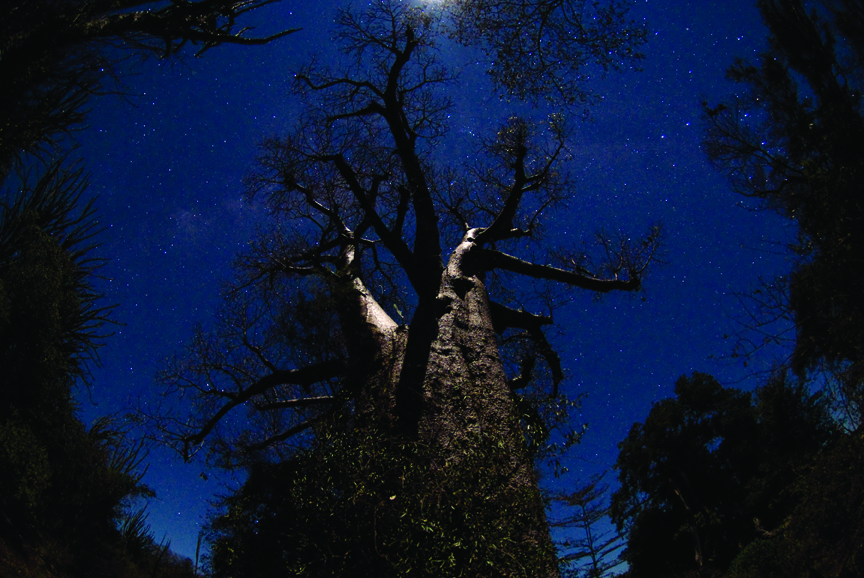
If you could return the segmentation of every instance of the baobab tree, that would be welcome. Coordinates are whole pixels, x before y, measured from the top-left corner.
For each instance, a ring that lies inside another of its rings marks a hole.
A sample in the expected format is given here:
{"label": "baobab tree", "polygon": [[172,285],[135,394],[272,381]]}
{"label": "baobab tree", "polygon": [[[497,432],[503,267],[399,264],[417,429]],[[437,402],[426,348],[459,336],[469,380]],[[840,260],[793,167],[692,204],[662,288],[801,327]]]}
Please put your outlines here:
{"label": "baobab tree", "polygon": [[339,11],[336,39],[347,58],[344,67],[331,69],[313,62],[296,73],[296,88],[307,104],[291,135],[265,140],[258,168],[248,178],[248,196],[265,201],[277,224],[259,236],[238,263],[239,278],[229,290],[213,331],[199,332],[186,356],[176,358],[162,375],[170,391],[194,401],[188,414],[151,412],[161,438],[189,458],[202,447],[215,463],[230,467],[283,459],[321,432],[334,416],[347,416],[352,428],[422,448],[418,458],[431,478],[444,477],[479,448],[496,447],[497,496],[475,495],[476,504],[502,509],[485,522],[490,530],[508,524],[514,527],[494,571],[502,575],[515,574],[514,563],[530,575],[557,575],[557,566],[532,461],[531,439],[544,422],[526,408],[527,389],[544,387],[554,405],[563,374],[560,361],[542,329],[552,323],[551,311],[529,312],[525,279],[602,293],[639,290],[646,267],[655,258],[660,230],[655,228],[640,242],[600,238],[601,262],[582,252],[547,249],[542,261],[544,218],[567,200],[574,188],[562,165],[568,154],[568,130],[563,115],[553,113],[543,125],[512,117],[503,123],[468,167],[451,166],[437,146],[444,142],[453,76],[437,62],[434,41],[447,20],[397,2],[378,2],[363,12]]}

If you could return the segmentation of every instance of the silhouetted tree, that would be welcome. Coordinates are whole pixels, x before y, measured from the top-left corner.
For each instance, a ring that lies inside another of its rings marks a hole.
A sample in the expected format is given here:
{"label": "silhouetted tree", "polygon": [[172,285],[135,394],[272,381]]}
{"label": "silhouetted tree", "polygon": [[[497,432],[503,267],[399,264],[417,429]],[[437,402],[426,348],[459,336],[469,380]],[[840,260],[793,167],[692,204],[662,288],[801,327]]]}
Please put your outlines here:
{"label": "silhouetted tree", "polygon": [[174,56],[187,43],[196,46],[198,55],[211,48],[223,44],[253,45],[266,43],[296,31],[292,28],[267,37],[258,38],[247,35],[249,29],[238,27],[238,20],[245,14],[278,0],[173,0],[166,2],[151,0],[13,0],[4,4],[3,18],[0,22],[0,81],[4,87],[0,99],[0,175],[4,174],[20,153],[38,150],[81,123],[87,113],[84,107],[89,96],[102,89],[105,78],[119,75],[118,62],[131,54],[152,54],[162,57]]}
{"label": "silhouetted tree", "polygon": [[566,508],[567,515],[550,523],[554,527],[570,529],[569,536],[575,532],[575,537],[568,538],[559,544],[562,554],[559,558],[563,568],[562,575],[574,578],[602,578],[614,575],[610,572],[624,563],[618,555],[624,544],[621,535],[612,529],[604,529],[603,524],[609,524],[610,506],[608,500],[608,485],[601,482],[605,474],[600,474],[592,477],[589,482],[582,485],[572,492],[553,495],[553,500]]}
{"label": "silhouetted tree", "polygon": [[793,491],[802,467],[811,462],[833,435],[833,425],[821,395],[810,396],[802,385],[791,385],[782,371],[756,392],[755,404],[749,393],[723,387],[710,376],[698,373],[677,380],[674,397],[654,404],[645,424],[635,423],[626,440],[619,444],[620,452],[616,465],[621,486],[613,495],[611,513],[620,530],[629,533],[625,557],[630,566],[630,576],[670,576],[709,575],[723,573],[743,548],[764,534],[785,524],[798,499]]}
{"label": "silhouetted tree", "polygon": [[[496,458],[486,463],[494,488],[478,482],[461,510],[492,513],[480,526],[480,535],[505,529],[508,546],[474,552],[496,574],[555,575],[558,568],[534,474],[530,441],[542,441],[549,434],[543,412],[560,416],[565,404],[556,391],[562,375],[560,361],[542,331],[552,316],[526,311],[519,280],[558,283],[600,293],[639,290],[645,268],[654,258],[660,232],[654,228],[644,240],[600,239],[601,262],[595,265],[583,252],[546,251],[548,259],[542,259],[542,217],[569,197],[573,189],[560,163],[567,157],[567,128],[562,115],[552,115],[542,127],[511,117],[485,142],[476,162],[466,167],[446,166],[434,149],[445,135],[452,75],[436,61],[433,43],[441,22],[435,13],[395,2],[377,2],[363,12],[340,10],[335,38],[348,60],[332,70],[312,63],[296,73],[296,87],[307,103],[292,135],[265,141],[258,170],[249,178],[249,195],[265,200],[278,225],[258,238],[238,265],[242,277],[228,294],[214,331],[197,335],[188,357],[176,359],[164,374],[165,383],[194,403],[189,414],[154,416],[160,437],[190,458],[204,442],[214,462],[231,467],[284,459],[337,415],[348,414],[356,431],[415,448],[413,462],[435,488],[452,487],[450,477],[494,449]],[[547,21],[561,27],[572,14],[559,8],[532,23],[540,31]],[[544,389],[551,399],[540,409],[525,401]],[[405,465],[389,471],[393,485],[411,477]],[[430,510],[432,526],[447,519],[443,508]],[[488,503],[504,503],[513,500],[510,510],[480,507]]]}
{"label": "silhouetted tree", "polygon": [[846,434],[831,442],[814,462],[802,464],[796,471],[799,475],[787,492],[795,501],[795,506],[783,524],[769,531],[762,529],[758,538],[748,544],[732,563],[724,576],[731,578],[768,578],[822,576],[829,578],[850,578],[861,575],[864,568],[864,550],[861,546],[860,537],[864,531],[864,497],[861,481],[864,477],[864,461],[860,436]]}
{"label": "silhouetted tree", "polygon": [[[706,151],[716,166],[728,174],[734,190],[795,221],[799,240],[790,249],[800,257],[791,273],[764,284],[753,298],[758,307],[753,318],[757,325],[779,316],[795,322],[791,367],[802,378],[816,376],[839,388],[835,409],[843,411],[841,425],[853,432],[861,430],[864,374],[864,318],[855,271],[860,267],[864,246],[864,203],[861,186],[864,169],[862,91],[864,84],[864,6],[860,0],[761,0],[757,3],[770,33],[768,50],[754,63],[738,60],[729,71],[729,77],[743,86],[738,96],[713,107],[706,106]],[[783,491],[781,503],[773,509],[771,522],[760,517],[760,534],[732,561],[727,577],[811,576],[855,576],[861,573],[860,521],[864,500],[861,491],[860,433],[841,434],[825,445],[813,460],[797,455],[795,429],[789,427],[772,442],[780,444],[780,464],[766,458],[759,478],[767,495],[786,480],[796,480]],[[763,326],[764,333],[747,350],[776,338]]]}
{"label": "silhouetted tree", "polygon": [[100,295],[91,287],[92,275],[100,262],[92,256],[92,237],[96,230],[92,202],[78,209],[87,180],[80,168],[65,170],[61,159],[33,181],[26,175],[19,180],[17,190],[4,190],[0,216],[0,374],[0,394],[3,400],[0,419],[0,575],[97,576],[122,576],[127,562],[117,525],[136,497],[152,494],[140,481],[141,446],[129,443],[121,430],[109,420],[100,420],[88,429],[77,419],[73,388],[88,376],[88,367],[100,342],[109,308],[99,306]]}
{"label": "silhouetted tree", "polygon": [[179,562],[166,548],[158,548],[138,515],[131,512],[133,500],[153,493],[141,483],[142,445],[129,442],[124,429],[102,418],[88,429],[76,417],[75,387],[88,383],[90,365],[94,363],[111,307],[104,306],[91,281],[101,261],[93,255],[93,240],[98,231],[93,201],[81,201],[88,182],[80,165],[68,165],[56,145],[60,135],[76,128],[88,112],[83,109],[89,96],[104,89],[104,79],[118,76],[119,62],[130,54],[174,56],[185,43],[196,44],[200,53],[219,44],[261,44],[290,33],[291,29],[266,38],[250,38],[237,28],[237,18],[274,0],[171,2],[108,0],[6,1],[0,24],[0,272],[0,464],[0,574],[54,576],[192,576],[191,562]]}
{"label": "silhouetted tree", "polygon": [[791,274],[767,283],[756,299],[769,315],[782,315],[794,320],[796,332],[791,364],[798,376],[818,367],[841,375],[847,397],[860,400],[864,371],[864,312],[858,289],[857,273],[864,253],[864,204],[861,185],[864,180],[864,132],[861,95],[864,88],[864,5],[858,0],[827,0],[809,3],[799,0],[758,0],[758,5],[769,32],[769,49],[754,63],[738,60],[727,75],[743,86],[737,97],[706,109],[705,151],[716,167],[727,173],[734,190],[795,221],[800,235],[792,250],[801,257]]}

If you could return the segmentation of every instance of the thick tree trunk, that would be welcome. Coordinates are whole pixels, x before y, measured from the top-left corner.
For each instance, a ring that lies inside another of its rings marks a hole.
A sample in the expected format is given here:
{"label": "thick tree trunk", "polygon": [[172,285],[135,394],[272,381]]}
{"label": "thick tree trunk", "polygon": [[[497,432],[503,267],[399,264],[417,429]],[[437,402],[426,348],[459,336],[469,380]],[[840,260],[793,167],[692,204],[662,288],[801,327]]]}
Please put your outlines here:
{"label": "thick tree trunk", "polygon": [[[508,527],[514,544],[509,552],[516,560],[532,558],[543,557],[541,576],[557,576],[557,562],[536,480],[498,350],[486,287],[469,265],[475,234],[472,230],[453,253],[441,281],[434,307],[419,307],[410,330],[396,325],[377,303],[359,279],[347,275],[343,289],[342,323],[353,365],[351,387],[357,387],[356,406],[359,423],[374,424],[378,430],[409,437],[429,450],[430,470],[444,476],[467,457],[494,455],[495,463],[488,463],[488,470],[501,482],[496,495],[477,495],[475,508],[496,508],[490,514],[496,529]],[[413,367],[407,367],[406,356],[413,356]]]}
{"label": "thick tree trunk", "polygon": [[[484,283],[471,266],[471,255],[477,230],[467,232],[463,241],[454,251],[444,273],[437,298],[440,308],[437,320],[437,334],[431,344],[422,393],[422,401],[417,438],[440,451],[445,460],[458,460],[466,445],[492,443],[503,449],[508,463],[500,463],[501,471],[507,474],[502,493],[523,495],[524,499],[512,507],[530,510],[519,512],[529,520],[519,530],[523,555],[548,552],[547,566],[541,575],[557,577],[557,562],[531,458],[528,454],[500,355],[491,317],[488,295]],[[517,512],[501,510],[502,521],[514,517]]]}
{"label": "thick tree trunk", "polygon": [[486,289],[482,281],[467,265],[473,245],[473,236],[469,232],[465,241],[456,248],[444,273],[438,295],[437,333],[430,347],[423,386],[422,409],[418,425],[419,438],[444,448],[470,435],[479,434],[497,439],[520,438],[518,422],[513,414],[513,405],[494,332]]}
{"label": "thick tree trunk", "polygon": [[395,393],[401,370],[407,336],[407,328],[394,322],[374,298],[356,274],[353,248],[347,246],[341,256],[340,268],[342,272],[340,280],[334,287],[337,292],[338,313],[350,360],[350,370],[346,385],[352,390],[355,403],[355,410],[359,423],[373,426],[388,432],[395,427]]}
{"label": "thick tree trunk", "polygon": [[396,324],[382,309],[359,278],[351,274],[353,255],[349,249],[343,254],[342,277],[339,287],[340,317],[352,366],[348,387],[355,388],[355,407],[359,425],[373,425],[379,431],[408,437],[429,450],[430,470],[444,476],[467,457],[488,456],[488,448],[493,447],[496,462],[488,464],[489,471],[501,482],[496,495],[477,495],[476,508],[497,508],[492,517],[496,526],[510,528],[513,544],[509,554],[517,560],[545,556],[539,576],[557,576],[557,562],[535,476],[505,374],[492,321],[486,287],[470,263],[477,231],[472,229],[454,251],[443,274],[434,307],[419,306],[410,329]]}

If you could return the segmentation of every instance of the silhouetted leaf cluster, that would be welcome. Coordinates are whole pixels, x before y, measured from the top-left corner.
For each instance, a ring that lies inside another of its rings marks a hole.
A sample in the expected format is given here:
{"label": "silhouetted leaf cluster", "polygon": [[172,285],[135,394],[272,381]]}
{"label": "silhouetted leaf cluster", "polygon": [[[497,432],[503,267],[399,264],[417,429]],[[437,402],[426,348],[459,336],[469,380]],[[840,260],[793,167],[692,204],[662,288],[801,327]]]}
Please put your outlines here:
{"label": "silhouetted leaf cluster", "polygon": [[56,577],[143,576],[144,572],[181,567],[157,562],[166,555],[157,547],[143,522],[143,513],[134,514],[132,510],[136,498],[152,496],[152,490],[141,484],[143,447],[128,440],[125,429],[106,418],[86,429],[76,415],[75,388],[89,376],[88,365],[95,362],[109,308],[101,307],[91,281],[100,262],[92,256],[92,236],[97,229],[91,204],[77,207],[87,179],[80,169],[64,170],[59,160],[33,182],[26,175],[20,178],[18,191],[3,191],[8,202],[0,206],[0,375],[0,473],[0,574]]}
{"label": "silhouetted leaf cluster", "polygon": [[611,514],[620,531],[627,532],[627,549],[624,556],[629,565],[629,576],[706,576],[723,574],[748,545],[786,527],[795,518],[805,496],[800,486],[827,446],[838,434],[822,395],[810,395],[802,384],[791,384],[781,372],[752,394],[722,386],[709,375],[696,373],[679,379],[675,388],[676,397],[656,402],[644,423],[635,423],[626,440],[619,444],[620,453],[615,466],[621,486],[613,495]]}
{"label": "silhouetted leaf cluster", "polygon": [[89,112],[84,107],[92,94],[105,90],[104,79],[122,76],[119,65],[128,56],[154,54],[161,57],[176,55],[186,43],[196,46],[198,55],[220,44],[256,45],[266,43],[296,31],[291,29],[266,37],[248,36],[249,28],[238,26],[238,19],[247,13],[278,0],[220,0],[159,2],[155,0],[13,0],[3,4],[3,18],[0,22],[0,79],[3,89],[0,99],[0,175],[5,175],[12,163],[24,153],[49,152],[61,136],[78,127]]}
{"label": "silhouetted leaf cluster", "polygon": [[727,174],[736,191],[795,221],[800,236],[791,250],[800,257],[792,273],[767,285],[775,288],[769,299],[758,299],[759,308],[769,317],[786,316],[794,320],[796,332],[791,364],[797,375],[815,369],[834,371],[845,384],[845,395],[860,400],[860,388],[864,380],[864,317],[857,273],[864,253],[864,114],[861,97],[864,81],[864,5],[856,0],[805,2],[798,0],[759,0],[758,5],[770,33],[768,50],[754,63],[738,59],[727,75],[742,86],[737,97],[713,107],[705,106],[705,151],[716,166]]}

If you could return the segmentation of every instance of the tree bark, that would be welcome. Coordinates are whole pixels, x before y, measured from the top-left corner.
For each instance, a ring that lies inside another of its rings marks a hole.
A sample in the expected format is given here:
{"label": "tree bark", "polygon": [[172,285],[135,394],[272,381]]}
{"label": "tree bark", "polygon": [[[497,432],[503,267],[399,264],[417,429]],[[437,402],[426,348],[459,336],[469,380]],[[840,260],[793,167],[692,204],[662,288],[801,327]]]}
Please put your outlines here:
{"label": "tree bark", "polygon": [[[418,311],[412,326],[408,346],[427,351],[422,373],[422,387],[417,390],[415,377],[399,380],[395,403],[402,433],[408,433],[431,450],[430,454],[443,465],[457,463],[466,452],[491,442],[502,449],[508,463],[500,463],[500,472],[507,472],[500,492],[527,497],[527,503],[513,504],[529,522],[518,530],[518,547],[525,554],[548,553],[542,576],[558,576],[557,562],[531,458],[528,453],[498,348],[486,288],[471,260],[472,253],[480,249],[474,242],[480,229],[471,229],[454,251],[443,274],[434,310]],[[387,350],[391,355],[405,352],[401,345]],[[502,510],[499,514],[504,521],[516,512]],[[395,359],[390,366],[395,369],[400,363]],[[410,340],[426,341],[431,333],[429,343],[417,343]]]}
{"label": "tree bark", "polygon": [[[471,229],[451,254],[432,307],[419,307],[409,328],[397,325],[383,309],[354,272],[354,252],[350,244],[343,249],[339,265],[339,275],[331,290],[338,292],[339,316],[349,355],[349,388],[353,388],[358,424],[373,426],[385,435],[402,436],[427,448],[432,472],[458,464],[463,457],[488,445],[496,446],[502,463],[488,465],[503,479],[500,496],[521,496],[523,500],[510,511],[500,509],[502,524],[510,524],[518,516],[521,526],[516,529],[515,557],[547,553],[543,576],[557,576],[557,562],[531,458],[528,452],[498,348],[487,291],[471,256],[481,251],[475,240],[482,229]],[[478,495],[476,499],[499,505],[504,500]]]}

